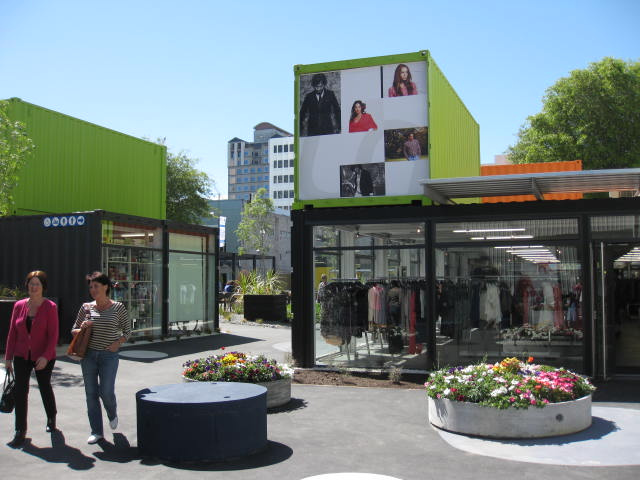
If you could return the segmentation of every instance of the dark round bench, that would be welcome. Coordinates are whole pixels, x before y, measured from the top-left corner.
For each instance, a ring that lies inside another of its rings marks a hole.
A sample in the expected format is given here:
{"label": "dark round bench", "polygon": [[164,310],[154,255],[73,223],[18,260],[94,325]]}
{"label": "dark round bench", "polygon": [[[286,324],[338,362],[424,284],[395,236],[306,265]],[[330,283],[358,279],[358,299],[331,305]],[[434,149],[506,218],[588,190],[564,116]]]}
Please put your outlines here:
{"label": "dark round bench", "polygon": [[214,462],[230,460],[259,452],[267,446],[266,388],[258,385],[233,382],[191,382],[146,388],[136,393],[137,431],[139,452],[141,456],[179,462]]}

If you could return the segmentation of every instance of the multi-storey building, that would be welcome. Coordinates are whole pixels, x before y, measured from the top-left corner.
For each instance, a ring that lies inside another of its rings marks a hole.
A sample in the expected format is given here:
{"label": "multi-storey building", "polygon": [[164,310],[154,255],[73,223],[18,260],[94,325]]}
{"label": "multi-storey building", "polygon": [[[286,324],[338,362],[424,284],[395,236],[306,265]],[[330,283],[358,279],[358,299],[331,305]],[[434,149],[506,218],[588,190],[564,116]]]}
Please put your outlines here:
{"label": "multi-storey building", "polygon": [[270,183],[270,139],[277,137],[288,137],[291,144],[293,138],[292,134],[267,122],[262,122],[254,127],[254,142],[248,142],[237,137],[229,141],[228,158],[228,198],[249,200],[259,188],[264,188],[271,192]]}
{"label": "multi-storey building", "polygon": [[269,161],[271,168],[269,187],[270,195],[274,203],[276,210],[284,210],[289,212],[294,199],[294,146],[293,137],[274,137],[269,140]]}

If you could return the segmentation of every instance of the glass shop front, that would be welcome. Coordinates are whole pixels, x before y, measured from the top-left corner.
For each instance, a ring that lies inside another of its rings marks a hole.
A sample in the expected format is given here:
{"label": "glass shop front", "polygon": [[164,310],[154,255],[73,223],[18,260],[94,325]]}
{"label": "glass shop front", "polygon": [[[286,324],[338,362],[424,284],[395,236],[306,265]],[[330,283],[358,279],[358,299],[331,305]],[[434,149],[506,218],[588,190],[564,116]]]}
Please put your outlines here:
{"label": "glass shop front", "polygon": [[[380,369],[400,368],[406,371],[422,371],[514,356],[604,377],[625,373],[640,374],[640,215],[604,215],[569,212],[550,217],[542,212],[531,216],[531,207],[518,207],[529,214],[491,217],[487,206],[474,206],[472,212],[487,212],[487,215],[441,215],[443,211],[455,213],[458,207],[422,207],[425,216],[393,214],[394,220],[371,221],[371,215],[361,215],[362,223],[345,224],[337,217],[333,224],[325,211],[315,223],[311,212],[299,212],[293,222],[305,222],[308,229],[306,244],[311,244],[312,279],[308,278],[304,292],[306,319],[314,326],[293,334],[294,354],[317,367]],[[355,220],[365,209],[355,209],[347,216]],[[616,204],[627,208],[633,204],[621,202]],[[304,268],[304,253],[298,266]]]}

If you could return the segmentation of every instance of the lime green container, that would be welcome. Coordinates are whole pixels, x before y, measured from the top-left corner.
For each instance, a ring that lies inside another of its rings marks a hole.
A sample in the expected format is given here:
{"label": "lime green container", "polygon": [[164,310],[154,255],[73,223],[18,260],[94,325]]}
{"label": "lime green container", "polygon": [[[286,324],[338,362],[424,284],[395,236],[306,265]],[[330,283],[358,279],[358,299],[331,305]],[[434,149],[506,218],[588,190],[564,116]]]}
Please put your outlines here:
{"label": "lime green container", "polygon": [[166,147],[121,133],[23,101],[17,98],[12,98],[8,100],[9,118],[24,122],[28,134],[35,144],[35,150],[19,173],[19,183],[13,192],[14,204],[13,215],[25,215],[100,210],[157,219],[166,219]]}

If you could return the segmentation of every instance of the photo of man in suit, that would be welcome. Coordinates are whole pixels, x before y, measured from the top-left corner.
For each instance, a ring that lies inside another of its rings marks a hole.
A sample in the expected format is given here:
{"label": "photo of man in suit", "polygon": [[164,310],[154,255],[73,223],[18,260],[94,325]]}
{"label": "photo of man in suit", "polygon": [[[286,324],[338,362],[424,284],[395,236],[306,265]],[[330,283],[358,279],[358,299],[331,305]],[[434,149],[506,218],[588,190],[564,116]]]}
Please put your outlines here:
{"label": "photo of man in suit", "polygon": [[334,134],[340,133],[341,127],[340,107],[337,99],[333,91],[327,88],[327,76],[323,73],[317,73],[312,76],[311,81],[312,91],[306,94],[300,110],[300,136],[310,136]]}

